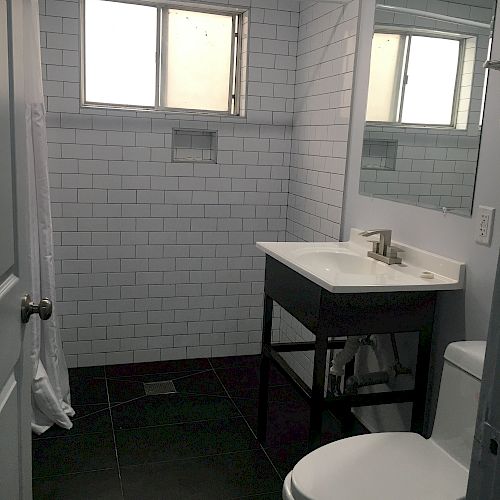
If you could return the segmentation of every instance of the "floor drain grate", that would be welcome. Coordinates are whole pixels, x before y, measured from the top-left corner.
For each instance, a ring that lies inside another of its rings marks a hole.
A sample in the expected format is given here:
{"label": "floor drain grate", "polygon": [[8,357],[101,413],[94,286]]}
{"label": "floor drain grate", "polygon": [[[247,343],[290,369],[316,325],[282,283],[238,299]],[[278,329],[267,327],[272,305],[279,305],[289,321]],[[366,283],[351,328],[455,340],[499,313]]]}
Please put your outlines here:
{"label": "floor drain grate", "polygon": [[178,393],[172,380],[168,380],[166,381],[158,381],[154,382],[144,383],[145,394],[148,395],[173,394]]}

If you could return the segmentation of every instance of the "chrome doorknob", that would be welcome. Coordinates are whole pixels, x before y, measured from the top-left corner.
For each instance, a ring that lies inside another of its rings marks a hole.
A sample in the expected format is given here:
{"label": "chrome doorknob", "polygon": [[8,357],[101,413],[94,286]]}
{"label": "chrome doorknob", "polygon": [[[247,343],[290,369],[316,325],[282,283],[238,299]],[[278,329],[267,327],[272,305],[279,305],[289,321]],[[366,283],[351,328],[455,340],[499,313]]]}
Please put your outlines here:
{"label": "chrome doorknob", "polygon": [[52,301],[47,298],[42,298],[39,303],[40,304],[35,304],[32,300],[30,295],[26,294],[22,299],[21,310],[21,319],[22,323],[28,323],[31,315],[34,314],[38,314],[42,320],[46,320],[50,318],[52,314]]}

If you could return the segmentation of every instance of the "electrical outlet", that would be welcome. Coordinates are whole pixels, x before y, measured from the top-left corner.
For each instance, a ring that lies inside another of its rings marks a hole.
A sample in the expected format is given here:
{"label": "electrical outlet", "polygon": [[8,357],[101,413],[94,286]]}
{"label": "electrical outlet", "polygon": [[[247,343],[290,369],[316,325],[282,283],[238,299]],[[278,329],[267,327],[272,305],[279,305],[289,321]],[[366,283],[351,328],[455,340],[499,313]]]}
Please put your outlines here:
{"label": "electrical outlet", "polygon": [[491,243],[492,234],[495,209],[491,207],[479,206],[478,217],[476,224],[476,236],[475,238],[478,243],[489,246]]}

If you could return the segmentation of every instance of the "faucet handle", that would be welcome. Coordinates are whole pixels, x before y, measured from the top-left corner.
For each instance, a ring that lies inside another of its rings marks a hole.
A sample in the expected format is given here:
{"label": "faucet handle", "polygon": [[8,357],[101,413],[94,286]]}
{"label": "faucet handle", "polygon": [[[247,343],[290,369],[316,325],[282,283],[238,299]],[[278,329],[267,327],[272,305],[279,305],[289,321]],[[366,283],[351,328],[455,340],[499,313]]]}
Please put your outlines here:
{"label": "faucet handle", "polygon": [[372,251],[375,253],[379,253],[380,247],[380,241],[376,240],[367,240],[372,243]]}
{"label": "faucet handle", "polygon": [[388,231],[387,230],[381,229],[374,229],[372,230],[365,230],[360,232],[359,235],[365,237],[374,236],[372,235],[379,234],[384,231]]}
{"label": "faucet handle", "polygon": [[[385,255],[387,251],[387,249],[391,244],[392,234],[392,230],[386,229],[376,229],[374,230],[370,230],[364,231],[360,233],[361,236],[366,237],[378,234],[380,235],[379,245],[377,250],[374,249],[373,251]],[[375,244],[374,247],[375,249]]]}
{"label": "faucet handle", "polygon": [[378,239],[368,239],[367,242],[371,243],[373,248],[372,249],[373,252],[377,253],[379,252],[380,244],[380,240]]}
{"label": "faucet handle", "polygon": [[398,257],[398,253],[403,253],[406,251],[396,246],[392,246],[392,245],[387,247],[387,256],[392,258],[393,257]]}

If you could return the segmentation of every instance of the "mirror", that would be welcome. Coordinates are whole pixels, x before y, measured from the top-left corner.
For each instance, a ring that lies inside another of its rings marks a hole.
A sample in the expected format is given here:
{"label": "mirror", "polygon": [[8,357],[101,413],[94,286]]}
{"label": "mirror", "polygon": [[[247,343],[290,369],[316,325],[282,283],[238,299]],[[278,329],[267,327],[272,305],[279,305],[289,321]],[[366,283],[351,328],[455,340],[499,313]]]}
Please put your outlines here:
{"label": "mirror", "polygon": [[361,164],[360,194],[467,215],[471,214],[481,134],[482,116],[488,73],[482,66],[489,57],[491,22],[494,12],[495,0],[459,0],[434,2],[421,0],[389,0],[377,3],[371,52],[369,87]]}

